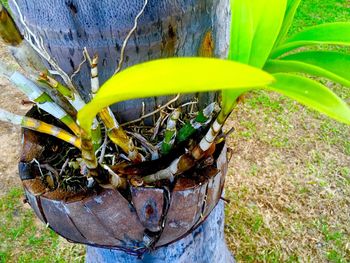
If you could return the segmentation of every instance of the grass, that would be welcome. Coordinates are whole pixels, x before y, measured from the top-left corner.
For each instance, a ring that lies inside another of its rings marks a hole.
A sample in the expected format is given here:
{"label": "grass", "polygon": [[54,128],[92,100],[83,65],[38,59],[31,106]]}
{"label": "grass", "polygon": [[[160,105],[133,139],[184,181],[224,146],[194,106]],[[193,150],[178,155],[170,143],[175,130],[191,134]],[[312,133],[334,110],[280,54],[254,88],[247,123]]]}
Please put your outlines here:
{"label": "grass", "polygon": [[1,3],[6,7],[8,7],[8,0],[0,0]]}
{"label": "grass", "polygon": [[0,257],[0,262],[56,262],[84,262],[84,251],[81,246],[69,245],[59,237],[51,230],[45,228],[45,226],[38,222],[29,208],[23,206],[23,192],[21,188],[12,188],[5,197],[0,198]]}
{"label": "grass", "polygon": [[[350,227],[349,222],[350,200],[350,157],[349,144],[350,128],[335,122],[290,100],[280,96],[263,92],[256,92],[249,95],[244,106],[239,108],[233,115],[229,123],[236,128],[236,132],[230,139],[230,144],[234,151],[226,187],[226,195],[232,201],[226,208],[226,235],[228,243],[239,262],[350,262]],[[307,0],[302,2],[291,31],[291,35],[305,27],[327,22],[350,21],[350,2],[335,0]],[[334,84],[324,79],[320,80],[329,87],[350,104],[350,90]]]}
{"label": "grass", "polygon": [[[310,111],[290,100],[274,95],[267,100],[267,93],[259,92],[250,95],[244,107],[236,111],[230,123],[238,129],[230,140],[230,144],[234,151],[226,187],[226,193],[231,202],[226,208],[226,232],[227,240],[238,261],[247,262],[350,262],[348,210],[350,202],[349,172],[350,156],[345,145],[350,135],[349,128]],[[282,110],[278,107],[271,111],[277,101],[282,106]]]}
{"label": "grass", "polygon": [[[350,262],[350,227],[349,222],[350,200],[350,128],[304,108],[297,103],[283,97],[261,91],[250,94],[247,98],[244,106],[235,111],[228,125],[236,126],[236,132],[228,141],[234,151],[226,187],[226,195],[232,201],[226,208],[226,232],[227,242],[239,262]],[[23,191],[12,185],[4,195],[0,196],[0,262],[84,262],[84,247],[68,243],[37,221],[29,208],[22,203]],[[321,23],[350,20],[350,3],[346,0],[304,0],[296,16],[296,20],[292,28],[292,34],[305,27]],[[350,89],[344,89],[326,80],[322,80],[344,99],[350,103]]]}

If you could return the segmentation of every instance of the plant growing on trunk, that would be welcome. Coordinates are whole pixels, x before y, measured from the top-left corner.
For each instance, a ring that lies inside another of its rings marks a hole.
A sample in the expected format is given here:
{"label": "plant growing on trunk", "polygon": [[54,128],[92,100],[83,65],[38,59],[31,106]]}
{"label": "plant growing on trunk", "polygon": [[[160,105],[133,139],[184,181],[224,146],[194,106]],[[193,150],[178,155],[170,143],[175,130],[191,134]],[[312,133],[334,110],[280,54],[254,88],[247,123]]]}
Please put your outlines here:
{"label": "plant growing on trunk", "polygon": [[[229,59],[263,69],[273,74],[275,81],[260,88],[281,93],[339,121],[350,124],[350,107],[329,89],[321,84],[306,77],[290,73],[304,73],[329,78],[344,85],[349,86],[350,74],[346,71],[350,64],[350,56],[346,54],[326,51],[305,51],[292,54],[290,52],[298,48],[325,44],[332,45],[350,45],[350,23],[335,23],[322,25],[309,28],[289,39],[285,38],[301,0],[268,1],[242,0],[231,1],[232,20],[231,31],[231,42]],[[223,79],[213,68],[207,69],[200,68],[200,61],[188,60],[189,68],[184,67],[184,62],[174,59],[146,63],[125,71],[123,76],[119,75],[111,78],[105,85],[93,101],[80,111],[78,118],[84,130],[88,132],[88,128],[90,124],[89,115],[94,116],[101,107],[133,98],[142,94],[141,88],[158,88],[155,94],[160,95],[177,92],[184,92],[199,91],[201,86],[194,85],[187,89],[192,79],[189,75],[182,84],[180,80],[175,84],[170,83],[168,79],[174,79],[176,72],[185,77],[188,71],[194,73],[199,71],[203,76],[216,75],[216,81],[211,89],[215,90],[225,86]],[[215,143],[215,139],[220,132],[225,121],[235,106],[239,97],[250,90],[259,88],[258,86],[247,88],[242,86],[235,89],[230,88],[222,90],[222,109],[216,120],[212,124],[208,132],[200,142],[189,152],[175,159],[168,167],[144,178],[145,183],[150,183],[164,179],[171,179],[175,176],[183,173],[195,165]],[[127,81],[138,76],[140,83]],[[151,72],[158,72],[159,76],[155,79],[151,76]],[[212,83],[207,80],[202,85],[210,87]],[[114,86],[125,87],[117,90],[111,88]],[[271,8],[264,8],[268,3]],[[152,95],[145,92],[144,96]],[[236,72],[232,72],[233,77]]]}
{"label": "plant growing on trunk", "polygon": [[[125,185],[125,178],[140,185],[156,183],[161,180],[172,180],[197,165],[204,158],[213,155],[223,125],[238,102],[239,97],[245,93],[255,89],[264,89],[288,96],[339,121],[350,124],[350,107],[325,86],[298,73],[304,73],[328,78],[346,86],[350,85],[350,77],[346,70],[350,64],[350,55],[341,53],[325,51],[296,50],[301,47],[311,47],[324,44],[331,45],[350,45],[350,23],[336,23],[322,25],[310,28],[288,39],[286,35],[292,22],[300,0],[232,0],[231,5],[232,14],[230,52],[227,60],[208,58],[179,58],[163,59],[140,64],[121,71],[124,58],[124,50],[131,36],[138,26],[138,20],[147,6],[147,0],[135,18],[134,24],[123,44],[121,56],[114,75],[100,88],[98,76],[98,53],[92,57],[85,49],[83,63],[87,61],[91,68],[92,99],[90,103],[85,104],[73,83],[73,78],[80,68],[71,76],[64,72],[50,55],[43,44],[42,39],[34,34],[27,25],[15,1],[25,33],[25,37],[30,44],[22,44],[22,37],[4,7],[0,10],[3,18],[0,33],[7,44],[25,49],[27,55],[18,57],[22,64],[28,64],[28,57],[35,57],[37,52],[51,65],[54,71],[45,71],[42,64],[35,62],[33,68],[26,77],[10,69],[4,65],[0,66],[2,73],[24,92],[41,108],[59,120],[71,130],[71,134],[31,119],[14,116],[13,123],[58,137],[74,145],[81,150],[82,161],[78,161],[86,178],[92,178],[102,186],[117,188]],[[221,110],[218,110],[218,105],[212,104],[197,113],[189,112],[182,122],[181,108],[170,108],[165,111],[159,110],[165,117],[158,120],[151,136],[146,137],[141,134],[130,132],[118,122],[109,107],[113,104],[126,100],[173,94],[212,91],[221,90]],[[0,119],[6,121],[13,116],[1,110]],[[162,156],[172,156],[171,160],[163,164]],[[59,74],[65,83],[60,83],[53,76]],[[195,132],[202,136],[198,139],[192,137]],[[123,152],[116,157],[113,153],[117,150]],[[107,154],[113,157],[106,161]],[[143,165],[136,164],[144,161]],[[207,56],[208,52],[201,54]]]}

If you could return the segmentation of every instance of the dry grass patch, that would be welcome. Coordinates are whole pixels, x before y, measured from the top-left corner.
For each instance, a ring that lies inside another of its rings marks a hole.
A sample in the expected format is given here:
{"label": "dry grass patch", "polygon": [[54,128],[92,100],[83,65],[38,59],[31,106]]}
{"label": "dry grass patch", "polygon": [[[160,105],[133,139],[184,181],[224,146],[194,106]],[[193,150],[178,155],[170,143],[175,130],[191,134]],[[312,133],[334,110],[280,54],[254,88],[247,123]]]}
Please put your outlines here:
{"label": "dry grass patch", "polygon": [[[231,124],[238,129],[228,142],[234,151],[225,193],[233,202],[227,206],[227,223],[226,227],[227,239],[238,260],[276,262],[284,261],[321,262],[350,262],[350,227],[349,223],[350,201],[350,154],[346,143],[350,135],[349,127],[339,124],[308,110],[294,102],[276,95],[269,97],[263,91],[250,96],[243,107],[233,114]],[[350,91],[344,99],[350,100]]]}

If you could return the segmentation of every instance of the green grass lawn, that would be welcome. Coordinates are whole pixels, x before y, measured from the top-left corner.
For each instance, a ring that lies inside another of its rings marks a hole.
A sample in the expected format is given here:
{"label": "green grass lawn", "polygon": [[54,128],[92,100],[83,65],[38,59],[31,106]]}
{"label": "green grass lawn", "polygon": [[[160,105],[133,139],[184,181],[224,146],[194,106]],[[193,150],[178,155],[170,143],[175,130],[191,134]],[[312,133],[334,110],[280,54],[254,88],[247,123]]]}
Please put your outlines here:
{"label": "green grass lawn", "polygon": [[[234,152],[226,188],[226,195],[231,200],[226,209],[226,232],[228,244],[239,262],[350,262],[350,226],[349,222],[350,200],[350,128],[331,120],[305,108],[290,100],[277,95],[258,91],[248,96],[244,105],[235,111],[230,121],[236,128],[236,132],[228,141]],[[12,186],[0,199],[0,262],[84,262],[84,246],[70,244],[38,222],[29,208],[22,203],[23,193],[19,186]],[[346,0],[304,0],[297,14],[291,33],[297,32],[305,27],[326,22],[350,21],[350,2]],[[344,99],[350,104],[350,89],[344,89],[326,80],[322,80]]]}

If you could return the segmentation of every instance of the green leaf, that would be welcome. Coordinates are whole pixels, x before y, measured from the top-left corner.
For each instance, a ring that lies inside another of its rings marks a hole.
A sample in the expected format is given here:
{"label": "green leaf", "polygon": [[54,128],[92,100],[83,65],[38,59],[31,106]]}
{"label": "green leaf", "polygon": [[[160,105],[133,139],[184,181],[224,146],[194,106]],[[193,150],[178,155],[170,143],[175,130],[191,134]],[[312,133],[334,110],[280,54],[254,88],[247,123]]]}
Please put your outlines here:
{"label": "green leaf", "polygon": [[252,0],[232,0],[230,1],[232,17],[231,26],[231,34],[229,55],[229,59],[243,63],[248,64],[251,52],[252,43],[253,39],[254,27],[252,4]]}
{"label": "green leaf", "polygon": [[346,124],[350,124],[350,109],[348,105],[334,93],[329,89],[323,85],[307,78],[290,74],[283,73],[273,74],[277,81],[268,87],[269,90],[277,92],[287,96],[295,100],[328,116]]}
{"label": "green leaf", "polygon": [[277,46],[284,40],[288,33],[293,21],[297,10],[300,4],[301,0],[288,0],[287,7],[282,27],[278,37],[276,41],[275,46]]}
{"label": "green leaf", "polygon": [[336,52],[316,51],[312,51],[308,52],[304,52],[298,53],[284,57],[280,60],[270,60],[267,64],[264,69],[270,73],[285,72],[301,72],[317,76],[324,77],[328,78],[345,86],[350,87],[350,54],[345,54]]}
{"label": "green leaf", "polygon": [[249,65],[256,66],[254,67],[262,68],[266,62],[273,48],[282,26],[287,5],[287,0],[256,0],[252,6],[253,10],[257,10],[254,13],[254,19],[255,29],[250,56]]}
{"label": "green leaf", "polygon": [[93,119],[101,109],[115,103],[132,99],[158,96],[181,93],[204,92],[223,89],[240,89],[258,87],[268,85],[274,81],[273,77],[267,73],[255,68],[246,65],[231,61],[209,58],[171,58],[148,62],[131,67],[121,72],[113,77],[102,86],[96,97],[79,112],[78,116],[78,120],[82,128],[89,134]]}
{"label": "green leaf", "polygon": [[264,70],[270,73],[294,73],[299,72],[321,77],[325,77],[329,79],[339,83],[345,86],[349,86],[350,84],[349,80],[343,78],[331,72],[320,67],[319,67],[309,64],[297,61],[270,60],[269,60],[266,65],[265,64]]}
{"label": "green leaf", "polygon": [[251,90],[252,89],[234,89],[232,90],[222,90],[222,110],[226,116],[227,115],[230,114],[233,109],[236,105],[237,103],[237,99],[243,94]]}
{"label": "green leaf", "polygon": [[[246,64],[249,64],[253,39],[254,38],[255,26],[254,19],[257,14],[253,12],[258,9],[253,10],[254,2],[256,0],[230,0],[231,10],[231,15],[232,19],[231,24],[231,33],[229,54],[228,58],[231,60]],[[236,99],[246,90],[223,90],[222,93],[222,103],[223,111],[228,115],[236,103]]]}
{"label": "green leaf", "polygon": [[350,83],[349,79],[344,78],[326,69],[306,63],[297,61],[270,60],[265,64],[264,70],[270,73],[294,73],[299,72],[321,77],[324,77],[346,86],[350,87]]}
{"label": "green leaf", "polygon": [[[287,0],[231,0],[231,9],[232,15],[229,59],[261,68],[265,63],[270,54],[281,27],[286,7]],[[225,90],[222,92],[223,106],[223,111],[227,114],[230,112],[235,104],[238,97],[248,90],[243,89],[239,90]],[[269,9],[265,7],[269,5]]]}
{"label": "green leaf", "polygon": [[297,34],[290,38],[284,43],[275,49],[270,57],[275,58],[287,52],[292,50],[303,46],[324,44],[343,45],[350,46],[350,22],[339,22],[337,23],[329,23],[307,28],[307,29]]}

